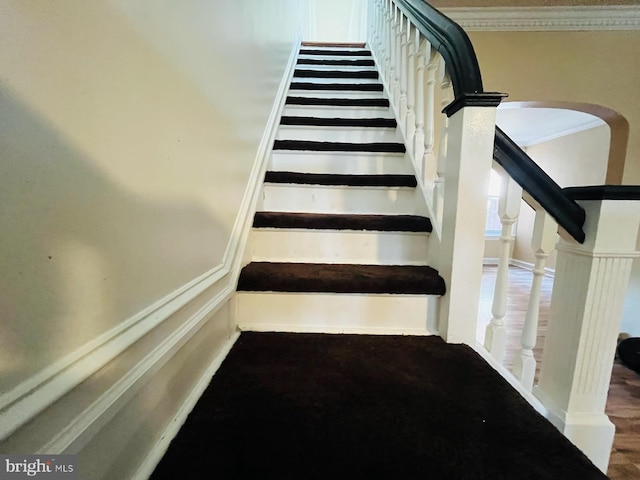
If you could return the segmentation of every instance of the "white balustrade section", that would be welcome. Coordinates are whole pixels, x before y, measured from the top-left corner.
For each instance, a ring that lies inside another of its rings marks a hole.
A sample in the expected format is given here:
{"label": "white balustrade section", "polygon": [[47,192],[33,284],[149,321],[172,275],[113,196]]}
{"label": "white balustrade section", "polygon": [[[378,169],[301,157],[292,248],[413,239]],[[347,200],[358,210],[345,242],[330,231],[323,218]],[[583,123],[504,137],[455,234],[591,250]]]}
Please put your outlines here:
{"label": "white balustrade section", "polygon": [[533,271],[533,277],[529,300],[521,338],[521,349],[519,355],[515,358],[513,372],[525,389],[531,392],[534,382],[537,363],[534,357],[533,350],[536,346],[538,329],[542,279],[546,272],[545,267],[547,259],[555,247],[558,237],[558,226],[554,219],[543,210],[539,208],[536,212],[531,245],[536,259]]}
{"label": "white balustrade section", "polygon": [[[432,46],[427,37],[430,26],[413,24],[412,13],[403,13],[396,0],[370,0],[370,43],[401,130],[434,226],[430,241],[428,263],[439,271],[447,286],[447,292],[440,300],[438,333],[448,342],[475,345],[484,242],[487,193],[494,152],[495,108],[500,100],[500,94],[465,92],[454,100],[453,88],[444,59]],[[535,256],[531,291],[521,338],[521,348],[515,358],[512,375],[505,369],[502,373],[521,384],[523,392],[533,392],[550,413],[550,419],[605,472],[607,466],[614,430],[604,411],[624,293],[628,282],[640,220],[640,201],[585,200],[578,202],[586,211],[585,244],[562,237],[559,241],[557,222],[526,192],[526,201],[537,210],[531,245]],[[520,210],[523,190],[502,168],[498,168],[503,179],[499,210],[502,227],[501,248],[490,322],[486,329],[484,347],[502,363],[506,346],[505,317],[514,225]],[[536,344],[539,319],[541,282],[545,272],[545,263],[558,240],[559,245],[551,308],[540,370],[539,384],[534,386],[537,365],[533,353]],[[539,174],[529,173],[533,183],[520,179],[528,190],[540,192],[540,182],[547,182]],[[436,29],[438,41],[445,40],[439,25]],[[557,187],[550,196],[561,195]],[[447,115],[439,117],[444,107]]]}
{"label": "white balustrade section", "polygon": [[502,182],[498,211],[502,227],[500,242],[500,253],[492,306],[492,318],[486,329],[484,346],[498,360],[502,362],[506,347],[506,331],[503,319],[506,314],[509,267],[512,247],[514,241],[513,226],[519,215],[522,196],[522,188],[508,175],[503,171],[501,175]]}

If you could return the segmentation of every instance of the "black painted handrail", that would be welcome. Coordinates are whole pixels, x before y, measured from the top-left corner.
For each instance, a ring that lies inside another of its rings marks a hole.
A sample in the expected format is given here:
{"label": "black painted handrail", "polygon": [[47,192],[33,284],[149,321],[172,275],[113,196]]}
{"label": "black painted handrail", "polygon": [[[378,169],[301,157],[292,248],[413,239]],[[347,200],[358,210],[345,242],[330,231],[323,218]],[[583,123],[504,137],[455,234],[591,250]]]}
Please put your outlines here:
{"label": "black painted handrail", "polygon": [[[484,92],[481,75],[475,52],[466,32],[455,22],[423,0],[394,0],[396,4],[441,55],[444,59],[452,82],[455,99],[453,103],[444,110],[448,117],[452,115],[462,106],[480,105],[496,106],[504,95]],[[580,243],[584,243],[585,235],[583,228],[585,217],[585,211],[517,145],[503,131],[496,127],[494,150],[494,158],[531,197],[556,220],[559,226]]]}
{"label": "black painted handrail", "polygon": [[585,211],[552,179],[509,137],[497,126],[494,147],[494,159],[545,211],[551,215],[562,228],[580,243],[584,242],[585,236],[583,229],[585,218]]}
{"label": "black painted handrail", "polygon": [[418,29],[429,41],[434,49],[438,51],[445,60],[452,83],[455,97],[459,98],[467,94],[484,92],[480,70],[472,44],[465,31],[456,23],[435,8],[421,0],[395,0],[395,2]]}

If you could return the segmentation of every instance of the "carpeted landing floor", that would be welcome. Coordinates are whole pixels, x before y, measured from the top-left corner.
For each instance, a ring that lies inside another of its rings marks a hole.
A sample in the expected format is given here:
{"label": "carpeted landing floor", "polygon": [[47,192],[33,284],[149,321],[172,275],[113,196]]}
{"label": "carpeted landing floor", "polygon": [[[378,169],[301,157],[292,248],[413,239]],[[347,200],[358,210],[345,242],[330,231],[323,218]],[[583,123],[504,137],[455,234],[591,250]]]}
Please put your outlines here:
{"label": "carpeted landing floor", "polygon": [[150,478],[157,479],[403,479],[564,479],[601,479],[606,477],[519,396],[473,350],[465,346],[448,345],[436,337],[292,334],[277,333],[243,333]]}

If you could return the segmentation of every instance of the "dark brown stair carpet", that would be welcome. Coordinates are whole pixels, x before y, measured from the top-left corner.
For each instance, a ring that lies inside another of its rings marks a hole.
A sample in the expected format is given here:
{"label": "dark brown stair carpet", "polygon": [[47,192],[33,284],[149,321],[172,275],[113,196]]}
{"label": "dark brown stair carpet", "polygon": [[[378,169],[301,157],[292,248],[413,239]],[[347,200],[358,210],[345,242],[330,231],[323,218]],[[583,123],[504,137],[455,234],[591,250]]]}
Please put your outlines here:
{"label": "dark brown stair carpet", "polygon": [[333,186],[376,187],[416,187],[417,183],[416,179],[414,175],[395,174],[330,174],[308,173],[280,171],[266,171],[264,183],[294,184],[322,185]]}
{"label": "dark brown stair carpet", "polygon": [[309,105],[332,106],[363,107],[389,107],[390,104],[388,99],[382,98],[324,98],[302,97],[295,97],[291,96],[286,99],[286,105]]}
{"label": "dark brown stair carpet", "polygon": [[335,60],[321,59],[307,58],[309,59],[300,58],[297,63],[299,65],[316,65],[339,66],[352,66],[356,67],[367,66],[375,67],[375,63],[373,59],[342,60]]}
{"label": "dark brown stair carpet", "polygon": [[377,79],[379,75],[377,71],[373,70],[350,70],[346,71],[336,70],[324,70],[302,69],[296,69],[294,72],[294,78],[346,78],[369,79]]}
{"label": "dark brown stair carpet", "polygon": [[354,152],[375,152],[398,153],[404,153],[406,150],[404,145],[400,143],[379,142],[369,143],[326,142],[299,140],[275,140],[273,150],[290,150],[313,151],[331,151]]}
{"label": "dark brown stair carpet", "polygon": [[397,124],[396,120],[392,118],[336,118],[314,117],[290,116],[282,116],[280,124],[285,125],[318,126],[354,127],[387,128],[396,128]]}
{"label": "dark brown stair carpet", "polygon": [[317,292],[334,293],[407,294],[419,294],[442,295],[446,292],[444,281],[433,268],[427,266],[334,264],[267,262],[251,262],[241,270],[237,291]]}
{"label": "dark brown stair carpet", "polygon": [[395,232],[423,232],[427,233],[432,231],[432,224],[428,217],[413,215],[377,215],[355,214],[331,214],[287,212],[257,212],[254,218],[253,228],[288,228],[330,230],[380,231]]}
{"label": "dark brown stair carpet", "polygon": [[304,334],[243,332],[155,469],[151,480],[276,480],[382,479],[394,480],[606,480],[606,476],[517,393],[499,374],[468,346],[448,344],[438,337]]}
{"label": "dark brown stair carpet", "polygon": [[333,91],[366,91],[383,92],[383,85],[380,83],[324,83],[302,82],[292,82],[290,88],[292,90],[310,90]]}
{"label": "dark brown stair carpet", "polygon": [[299,50],[301,55],[307,55],[330,56],[365,56],[370,57],[372,53],[368,50],[341,50],[319,49],[303,49]]}

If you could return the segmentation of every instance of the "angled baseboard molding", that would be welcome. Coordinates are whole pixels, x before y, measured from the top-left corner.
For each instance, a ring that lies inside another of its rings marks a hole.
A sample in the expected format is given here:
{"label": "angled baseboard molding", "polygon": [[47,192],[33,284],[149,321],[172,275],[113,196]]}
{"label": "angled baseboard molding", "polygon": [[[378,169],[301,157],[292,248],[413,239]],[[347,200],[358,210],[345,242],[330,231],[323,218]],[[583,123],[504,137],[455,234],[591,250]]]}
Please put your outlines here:
{"label": "angled baseboard molding", "polygon": [[[222,262],[137,314],[26,379],[9,391],[0,394],[0,450],[10,451],[18,449],[23,453],[45,452],[49,454],[78,453],[100,433],[137,392],[201,330],[206,326],[222,307],[232,304],[240,268],[262,182],[278,126],[278,120],[285,103],[287,89],[293,73],[301,40],[299,36],[293,41],[290,56],[256,155],[248,185]],[[138,476],[151,471],[233,344],[238,335],[231,307],[220,316],[225,323],[217,334],[222,339],[212,363],[203,367],[203,374],[192,391],[185,393],[180,407],[166,423],[167,427],[141,465],[134,466]],[[115,364],[120,365],[120,374],[107,382],[100,376],[102,370]],[[88,396],[77,403],[78,391],[96,379],[101,388],[94,391],[87,387]],[[64,413],[52,420],[52,412]]]}
{"label": "angled baseboard molding", "polygon": [[441,11],[458,23],[467,31],[607,31],[640,30],[640,5],[635,6],[579,6],[573,7],[561,6],[539,7],[481,7],[443,8]]}

